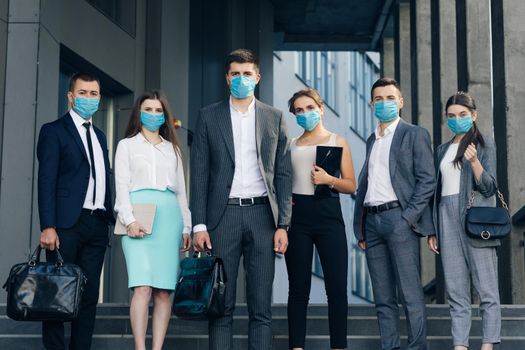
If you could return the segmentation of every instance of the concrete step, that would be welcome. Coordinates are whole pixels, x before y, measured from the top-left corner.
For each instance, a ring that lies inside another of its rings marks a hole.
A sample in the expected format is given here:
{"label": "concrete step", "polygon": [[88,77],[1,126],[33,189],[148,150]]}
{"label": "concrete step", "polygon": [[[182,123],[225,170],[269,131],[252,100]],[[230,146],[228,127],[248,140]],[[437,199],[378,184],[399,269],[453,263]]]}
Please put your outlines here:
{"label": "concrete step", "polygon": [[[126,304],[102,304],[98,306],[93,349],[102,350],[132,348],[133,341],[128,314],[130,307]],[[348,342],[351,349],[371,350],[380,348],[378,327],[374,307],[370,305],[350,305],[348,320]],[[37,322],[18,322],[8,319],[5,315],[5,305],[0,305],[0,349],[19,350],[40,348],[41,323]],[[165,349],[207,349],[207,322],[183,320],[171,317]],[[502,309],[502,345],[496,349],[525,350],[525,305],[504,305]],[[428,305],[428,318],[429,350],[443,350],[451,347],[449,310],[447,305]],[[329,349],[329,337],[327,309],[326,305],[313,305],[308,308],[307,337],[307,349]],[[286,305],[274,305],[272,309],[273,313],[273,321],[274,349],[287,349],[287,328]],[[246,305],[238,305],[234,317],[234,328],[235,350],[247,349],[248,318]],[[481,331],[481,320],[478,307],[473,307],[473,316],[471,344],[473,348],[479,347]],[[400,318],[400,330],[406,342],[405,316]],[[401,309],[399,314],[404,315]]]}
{"label": "concrete step", "polygon": [[[93,339],[92,349],[101,350],[126,350],[133,349],[133,339],[131,335],[95,335]],[[167,335],[164,345],[164,349],[198,350],[208,350],[208,341],[206,336],[183,336]],[[0,349],[19,350],[31,350],[40,349],[41,343],[40,337],[35,335],[25,336],[20,336],[0,335]],[[380,349],[380,341],[379,336],[348,336],[348,350],[369,350]],[[494,350],[521,350],[525,349],[525,337],[503,337],[501,344],[495,346]],[[306,343],[306,349],[311,350],[329,350],[329,336],[307,336]],[[452,341],[450,337],[428,336],[427,350],[444,350],[452,348],[451,343]],[[286,336],[273,336],[273,350],[284,350],[288,349],[288,341]],[[236,335],[234,338],[234,350],[246,350],[248,347],[247,336]],[[480,337],[471,337],[470,345],[472,349],[480,348],[481,342]],[[406,336],[402,336],[402,347],[406,347]],[[151,347],[151,338],[148,336],[148,343]]]}

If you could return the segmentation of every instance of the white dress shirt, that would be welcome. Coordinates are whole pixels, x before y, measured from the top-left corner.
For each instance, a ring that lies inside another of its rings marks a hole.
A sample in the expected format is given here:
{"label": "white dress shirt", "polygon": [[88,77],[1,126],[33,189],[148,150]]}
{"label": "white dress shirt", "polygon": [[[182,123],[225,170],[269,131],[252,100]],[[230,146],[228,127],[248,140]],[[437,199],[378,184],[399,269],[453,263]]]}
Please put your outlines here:
{"label": "white dress shirt", "polygon": [[172,143],[162,138],[160,143],[155,145],[149,143],[141,132],[132,137],[121,140],[118,144],[115,157],[115,175],[116,197],[115,210],[118,214],[118,220],[126,226],[135,221],[132,206],[129,193],[142,189],[169,190],[176,194],[184,224],[183,233],[190,233],[191,225],[191,215],[188,207],[184,174],[182,162],[175,152]]}
{"label": "white dress shirt", "polygon": [[461,169],[454,166],[453,162],[458,150],[459,143],[451,143],[448,148],[440,164],[441,182],[442,180],[441,196],[446,196],[450,195],[459,194],[460,188]]}
{"label": "white dress shirt", "polygon": [[383,136],[380,135],[380,125],[378,125],[375,131],[375,140],[370,155],[368,165],[368,184],[367,191],[364,202],[364,206],[377,206],[389,202],[398,200],[391,183],[390,170],[389,163],[391,146],[394,134],[400,121],[400,117],[384,130]]}
{"label": "white dress shirt", "polygon": [[[82,140],[88,161],[90,165],[90,176],[83,208],[92,210],[97,209],[105,209],[104,205],[105,201],[106,185],[106,173],[102,147],[94,130],[92,119],[87,120],[78,115],[72,108],[69,112]],[[87,122],[91,123],[90,129],[89,127],[92,142],[96,176],[96,196],[94,204],[93,202],[93,193],[94,181],[91,172],[91,161],[88,148],[86,128],[82,125]]]}
{"label": "white dress shirt", "polygon": [[[258,162],[256,138],[255,107],[255,98],[253,98],[246,112],[241,112],[234,106],[230,96],[230,112],[234,144],[235,162],[235,170],[229,197],[232,198],[247,198],[265,196],[267,195],[266,187]],[[206,225],[202,223],[194,226],[194,232],[207,231]]]}
{"label": "white dress shirt", "polygon": [[230,198],[246,198],[266,196],[266,188],[258,162],[256,139],[255,118],[255,99],[254,97],[248,108],[247,112],[242,112],[235,108],[230,98],[230,111],[234,143],[235,163],[235,170],[230,194]]}

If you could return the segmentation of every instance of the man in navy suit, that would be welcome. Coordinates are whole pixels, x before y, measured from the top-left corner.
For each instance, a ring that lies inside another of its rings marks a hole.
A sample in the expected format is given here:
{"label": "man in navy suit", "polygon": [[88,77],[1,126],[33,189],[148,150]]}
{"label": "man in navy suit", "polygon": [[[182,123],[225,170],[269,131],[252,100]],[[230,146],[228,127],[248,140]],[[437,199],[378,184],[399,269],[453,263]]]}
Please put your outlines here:
{"label": "man in navy suit", "polygon": [[[81,267],[87,279],[77,320],[72,322],[69,349],[81,350],[90,349],[98,298],[100,275],[108,242],[108,224],[114,222],[111,200],[109,174],[110,168],[105,134],[92,124],[92,116],[97,111],[100,98],[100,83],[97,77],[77,72],[70,80],[68,95],[69,102],[72,107],[66,115],[53,122],[43,125],[40,132],[37,149],[39,163],[38,184],[38,199],[41,230],[40,245],[47,250],[46,255],[48,262],[56,259],[55,249],[58,249],[66,262],[74,263]],[[43,323],[43,344],[46,350],[65,350],[63,322],[47,321]]]}
{"label": "man in navy suit", "polygon": [[394,79],[382,78],[374,83],[371,90],[371,108],[379,122],[375,131],[367,140],[366,159],[360,175],[355,205],[354,232],[361,248],[365,249],[373,290],[380,330],[382,350],[400,349],[398,299],[398,293],[404,305],[407,321],[408,344],[407,350],[426,350],[426,316],[424,298],[420,276],[419,237],[435,233],[429,203],[435,188],[435,179],[430,136],[427,130],[404,122],[399,116],[403,103],[400,87]]}

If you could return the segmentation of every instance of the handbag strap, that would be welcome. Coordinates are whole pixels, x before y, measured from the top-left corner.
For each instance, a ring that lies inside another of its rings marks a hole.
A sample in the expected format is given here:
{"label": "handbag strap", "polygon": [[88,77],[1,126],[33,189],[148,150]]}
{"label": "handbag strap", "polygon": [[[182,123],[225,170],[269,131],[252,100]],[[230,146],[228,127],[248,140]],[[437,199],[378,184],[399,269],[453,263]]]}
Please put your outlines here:
{"label": "handbag strap", "polygon": [[[502,193],[497,188],[497,196],[499,199],[501,203],[503,208],[508,212],[509,212],[508,206],[506,202]],[[473,189],[471,193],[471,195],[467,205],[467,209],[470,209],[473,205],[476,194],[476,191]]]}
{"label": "handbag strap", "polygon": [[[39,244],[33,253],[30,257],[28,264],[32,266],[34,266],[38,263],[40,262],[40,257],[42,248]],[[64,261],[59,251],[59,249],[56,249],[55,251],[57,255],[57,259],[56,263],[55,263],[57,267],[60,267],[64,265]]]}

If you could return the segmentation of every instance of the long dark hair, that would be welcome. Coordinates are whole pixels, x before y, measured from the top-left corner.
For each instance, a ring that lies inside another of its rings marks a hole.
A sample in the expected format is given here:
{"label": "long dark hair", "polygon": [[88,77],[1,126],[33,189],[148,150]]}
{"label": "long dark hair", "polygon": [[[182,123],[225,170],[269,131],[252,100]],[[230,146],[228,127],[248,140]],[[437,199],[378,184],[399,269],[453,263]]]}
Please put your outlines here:
{"label": "long dark hair", "polygon": [[[464,136],[459,143],[457,153],[453,163],[455,167],[459,168],[461,167],[464,154],[468,146],[472,143],[476,146],[479,145],[483,147],[485,146],[485,142],[482,135],[479,130],[477,125],[474,120],[472,127]],[[445,111],[448,112],[448,108],[452,105],[460,105],[465,107],[472,113],[476,112],[476,105],[474,100],[472,96],[465,92],[460,91],[457,92],[448,99],[446,104]]]}
{"label": "long dark hair", "polygon": [[174,150],[179,157],[182,157],[180,143],[176,134],[174,124],[170,107],[164,95],[158,90],[146,91],[135,101],[127,128],[126,127],[125,137],[130,138],[138,134],[142,128],[142,124],[140,118],[141,110],[141,106],[144,101],[148,99],[159,100],[162,106],[165,119],[165,123],[159,128],[159,133],[163,138],[172,143]]}

